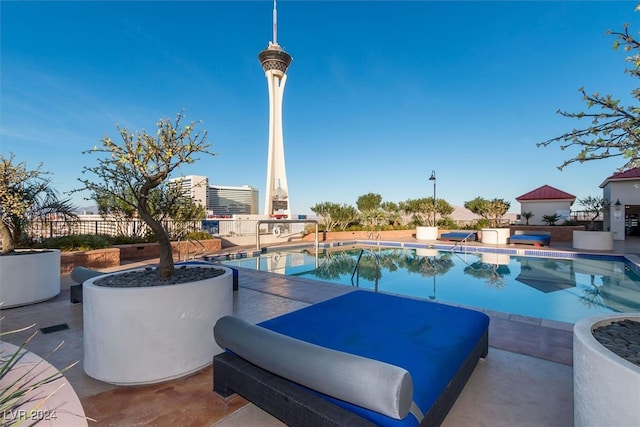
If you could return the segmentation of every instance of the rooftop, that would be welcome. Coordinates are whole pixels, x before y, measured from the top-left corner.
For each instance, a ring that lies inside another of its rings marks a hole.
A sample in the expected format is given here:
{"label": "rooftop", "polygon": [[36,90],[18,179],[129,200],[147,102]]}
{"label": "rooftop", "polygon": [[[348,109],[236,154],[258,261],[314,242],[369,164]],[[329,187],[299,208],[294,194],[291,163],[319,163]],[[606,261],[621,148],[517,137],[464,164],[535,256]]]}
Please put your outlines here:
{"label": "rooftop", "polygon": [[[64,346],[47,360],[60,369],[76,361],[81,361],[65,375],[80,398],[87,416],[97,420],[96,426],[133,425],[180,426],[279,426],[284,424],[237,395],[226,401],[212,392],[212,366],[187,377],[153,385],[120,387],[94,380],[85,374],[82,367],[83,351],[83,305],[70,303],[69,286],[75,283],[68,276],[61,276],[61,294],[49,301],[28,306],[3,310],[2,330],[8,330],[37,322],[38,328],[66,324],[69,328],[46,334],[40,333],[28,346],[29,351],[44,356],[64,339]],[[488,357],[479,363],[469,381],[442,426],[531,425],[573,426],[573,412],[572,325],[489,311],[490,319],[490,349]],[[240,273],[239,290],[234,293],[234,314],[250,322],[257,323],[349,291],[348,287],[296,277],[243,269]],[[615,254],[640,253],[640,240],[616,241]],[[7,341],[17,344],[25,337],[24,333],[7,336]],[[154,264],[156,259],[125,267]]]}

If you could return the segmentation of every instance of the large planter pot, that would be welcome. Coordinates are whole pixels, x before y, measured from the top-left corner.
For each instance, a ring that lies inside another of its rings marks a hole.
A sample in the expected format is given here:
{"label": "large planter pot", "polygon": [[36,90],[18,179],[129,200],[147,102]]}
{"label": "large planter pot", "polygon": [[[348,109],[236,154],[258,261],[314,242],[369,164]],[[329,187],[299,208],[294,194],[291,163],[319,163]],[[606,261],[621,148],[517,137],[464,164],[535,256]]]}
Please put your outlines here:
{"label": "large planter pot", "polygon": [[[53,381],[44,384],[28,392],[23,403],[13,408],[5,408],[3,421],[10,425],[22,421],[25,425],[50,426],[83,427],[88,425],[82,405],[76,393],[65,377],[61,377]],[[15,366],[9,370],[2,380],[2,388],[7,387],[15,382],[33,385],[55,375],[60,371],[34,353],[22,350],[22,356]],[[15,353],[19,348],[11,343],[0,342],[0,352],[4,357]],[[41,402],[41,406],[36,406]]]}
{"label": "large planter pot", "polygon": [[224,274],[201,281],[161,286],[119,288],[98,286],[93,283],[106,276],[99,276],[88,280],[83,285],[84,349],[84,369],[87,375],[99,380],[118,385],[128,385],[156,383],[184,376],[197,371],[212,363],[212,357],[223,351],[214,341],[212,331],[217,319],[232,314],[233,300],[232,271],[226,267],[197,265],[186,268],[216,268],[225,270]]}
{"label": "large planter pot", "polygon": [[416,240],[437,240],[438,236],[438,228],[433,226],[416,226]]}
{"label": "large planter pot", "polygon": [[486,252],[481,253],[481,258],[482,262],[486,264],[497,265],[509,265],[510,261],[510,255],[508,254],[494,253]]}
{"label": "large planter pot", "polygon": [[0,296],[1,308],[8,308],[32,304],[50,299],[60,294],[60,250],[54,250],[39,251],[30,253],[34,251],[21,251],[16,252],[30,252],[21,254],[4,255],[0,256]]}
{"label": "large planter pot", "polygon": [[488,244],[506,244],[510,235],[510,228],[481,228],[481,243]]}
{"label": "large planter pot", "polygon": [[640,367],[622,358],[605,347],[593,336],[592,331],[597,328],[624,319],[640,321],[640,313],[593,316],[581,320],[574,325],[573,346],[574,394],[574,425],[581,427],[624,426],[636,425],[640,419],[640,407],[639,403],[640,389]]}
{"label": "large planter pot", "polygon": [[573,231],[573,249],[594,250],[602,250],[609,251],[613,250],[614,246],[613,232],[607,231]]}
{"label": "large planter pot", "polygon": [[423,248],[416,248],[415,251],[418,256],[427,257],[438,256],[439,254],[439,250],[437,249]]}

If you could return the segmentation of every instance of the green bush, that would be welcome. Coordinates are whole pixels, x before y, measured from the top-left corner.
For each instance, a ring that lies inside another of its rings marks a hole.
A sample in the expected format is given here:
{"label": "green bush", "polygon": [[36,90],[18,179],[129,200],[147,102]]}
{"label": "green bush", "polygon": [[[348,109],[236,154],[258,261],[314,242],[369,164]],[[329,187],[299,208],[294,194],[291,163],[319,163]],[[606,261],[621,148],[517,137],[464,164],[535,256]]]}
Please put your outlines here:
{"label": "green bush", "polygon": [[111,245],[139,244],[142,243],[150,243],[152,239],[147,238],[149,237],[136,236],[132,236],[121,235],[117,236],[103,236],[107,238]]}
{"label": "green bush", "polygon": [[457,229],[457,224],[452,218],[448,217],[442,217],[444,218],[440,218],[437,222],[437,226],[442,229]]}
{"label": "green bush", "polygon": [[68,236],[57,237],[45,239],[40,246],[46,249],[58,249],[63,252],[70,251],[82,251],[86,250],[107,248],[111,246],[110,241],[105,236],[95,235],[70,235]]}
{"label": "green bush", "polygon": [[203,231],[193,231],[189,233],[186,236],[187,239],[204,240],[212,239],[213,237],[210,233]]}

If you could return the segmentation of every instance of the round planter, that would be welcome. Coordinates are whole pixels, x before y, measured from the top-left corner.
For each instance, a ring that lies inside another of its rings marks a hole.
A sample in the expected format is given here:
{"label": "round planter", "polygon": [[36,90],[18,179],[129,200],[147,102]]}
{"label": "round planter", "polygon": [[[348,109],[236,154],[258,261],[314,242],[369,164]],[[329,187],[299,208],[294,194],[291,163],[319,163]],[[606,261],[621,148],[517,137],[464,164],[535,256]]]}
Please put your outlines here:
{"label": "round planter", "polygon": [[573,249],[594,250],[601,250],[610,251],[614,249],[613,232],[607,231],[577,231],[573,230]]}
{"label": "round planter", "polygon": [[[46,250],[32,253],[5,255],[0,256],[0,275],[2,282],[0,289],[0,295],[1,309],[26,305],[44,301],[57,296],[60,292],[60,250]],[[33,252],[19,250],[16,252]]]}
{"label": "round planter", "polygon": [[481,243],[488,244],[507,244],[508,239],[510,236],[510,228],[481,228]]}
{"label": "round planter", "polygon": [[416,240],[437,240],[438,236],[438,228],[431,226],[416,226]]}
{"label": "round planter", "polygon": [[423,248],[417,248],[415,249],[416,255],[425,257],[438,256],[439,254],[439,250],[437,249]]}
{"label": "round planter", "polygon": [[481,255],[481,259],[483,263],[494,265],[509,265],[510,261],[510,255],[508,254],[495,253],[483,252]]}
{"label": "round planter", "polygon": [[581,320],[574,325],[573,344],[574,400],[574,425],[584,427],[619,426],[635,425],[640,418],[640,406],[638,400],[640,385],[640,367],[623,359],[599,343],[592,334],[593,329],[624,319],[640,321],[640,313],[593,316]]}
{"label": "round planter", "polygon": [[220,317],[232,314],[233,300],[232,271],[226,267],[197,265],[187,268],[216,268],[226,270],[222,275],[201,281],[163,286],[120,288],[96,286],[94,282],[104,276],[93,278],[83,283],[84,359],[84,369],[87,375],[102,381],[119,385],[147,384],[160,382],[184,376],[197,371],[211,364],[213,356],[223,351],[213,340],[213,326]]}
{"label": "round planter", "polygon": [[[4,421],[10,424],[22,420],[26,425],[83,427],[88,425],[82,405],[76,393],[64,376],[56,380],[35,388],[26,395],[25,403],[4,411]],[[17,381],[32,385],[58,373],[57,369],[45,360],[33,353],[23,350],[19,361],[2,379],[3,387]],[[11,343],[0,342],[0,351],[5,357],[16,352],[19,348]],[[36,408],[37,404],[44,400],[43,404]]]}

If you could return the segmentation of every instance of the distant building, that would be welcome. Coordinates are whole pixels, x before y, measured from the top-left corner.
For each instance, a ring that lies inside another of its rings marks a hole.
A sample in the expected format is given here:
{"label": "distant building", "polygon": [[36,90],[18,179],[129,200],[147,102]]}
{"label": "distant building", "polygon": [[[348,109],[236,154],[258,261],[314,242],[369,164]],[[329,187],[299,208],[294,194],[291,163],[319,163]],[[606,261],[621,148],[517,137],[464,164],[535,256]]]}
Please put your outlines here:
{"label": "distant building", "polygon": [[194,175],[191,175],[169,180],[172,185],[180,184],[184,194],[192,198],[197,203],[205,207],[208,217],[215,216],[230,216],[236,214],[251,215],[258,214],[259,202],[259,190],[248,185],[240,186],[231,186],[209,185],[207,177]]}
{"label": "distant building", "polygon": [[606,178],[599,186],[603,191],[603,199],[607,201],[609,206],[604,213],[604,230],[613,232],[614,240],[626,240],[627,237],[636,236],[640,236],[640,188],[640,168],[635,168],[622,172],[617,172]]}
{"label": "distant building", "polygon": [[561,220],[568,220],[570,215],[570,209],[576,199],[576,196],[548,185],[544,185],[535,189],[516,198],[521,205],[521,213],[530,212],[533,216],[528,220],[529,225],[542,225],[546,224],[542,217],[557,214]]}
{"label": "distant building", "polygon": [[207,190],[207,201],[206,210],[216,216],[228,216],[236,214],[258,214],[259,198],[259,193],[258,189],[247,185],[239,187],[210,185]]}
{"label": "distant building", "polygon": [[208,184],[208,178],[204,176],[190,175],[169,180],[170,185],[179,183],[181,185],[184,195],[191,197],[196,203],[201,205],[206,208],[207,204]]}

